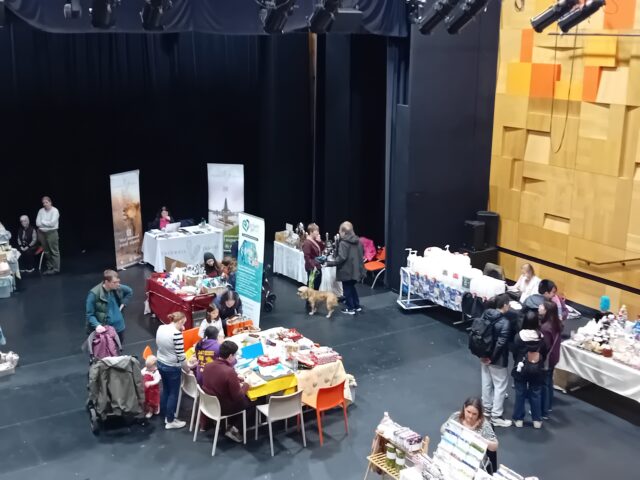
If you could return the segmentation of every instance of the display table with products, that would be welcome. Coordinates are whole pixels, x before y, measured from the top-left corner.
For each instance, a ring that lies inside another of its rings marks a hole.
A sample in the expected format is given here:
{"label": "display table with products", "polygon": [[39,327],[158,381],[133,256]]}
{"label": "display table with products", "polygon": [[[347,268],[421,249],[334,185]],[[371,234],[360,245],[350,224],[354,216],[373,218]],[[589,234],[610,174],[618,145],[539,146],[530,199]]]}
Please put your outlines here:
{"label": "display table with products", "polygon": [[159,230],[152,230],[145,233],[142,248],[144,262],[153,266],[156,272],[164,272],[166,256],[187,264],[197,264],[202,263],[206,252],[210,252],[220,261],[223,257],[223,230],[208,225],[204,226],[194,226],[181,228],[178,232],[166,233]]}
{"label": "display table with products", "polygon": [[155,275],[147,279],[146,286],[147,297],[150,311],[163,323],[169,323],[168,315],[175,312],[180,311],[184,313],[187,319],[184,329],[189,329],[194,327],[194,313],[200,312],[200,317],[204,318],[204,313],[211,303],[216,294],[215,292],[197,295],[184,295],[168,288],[158,281],[159,276]]}
{"label": "display table with products", "polygon": [[[304,256],[302,251],[284,243],[276,241],[274,244],[274,254],[273,269],[274,273],[280,274],[306,285],[308,280],[307,273],[305,269]],[[339,297],[343,296],[342,284],[336,280],[336,267],[322,266],[322,278],[319,290],[332,292]]]}
{"label": "display table with products", "polygon": [[[319,347],[314,342],[299,334],[289,335],[296,330],[277,327],[262,332],[244,333],[226,338],[236,343],[240,347],[236,369],[238,373],[243,375],[251,387],[246,395],[252,400],[279,392],[292,393],[298,390],[303,390],[302,401],[313,405],[319,389],[336,385],[345,381],[344,398],[350,403],[353,399],[348,379],[341,360],[337,354],[327,347]],[[258,342],[262,345],[257,347],[264,353],[257,358],[243,358],[243,348],[255,348]],[[325,354],[329,351],[333,352],[327,363],[315,356]],[[263,360],[278,359],[271,366],[262,366]],[[317,359],[309,364],[309,358]],[[308,364],[303,366],[303,360]]]}
{"label": "display table with products", "polygon": [[634,400],[640,403],[640,370],[603,356],[580,348],[571,341],[567,340],[561,344],[559,363],[556,365],[556,369],[569,372],[601,387]]}

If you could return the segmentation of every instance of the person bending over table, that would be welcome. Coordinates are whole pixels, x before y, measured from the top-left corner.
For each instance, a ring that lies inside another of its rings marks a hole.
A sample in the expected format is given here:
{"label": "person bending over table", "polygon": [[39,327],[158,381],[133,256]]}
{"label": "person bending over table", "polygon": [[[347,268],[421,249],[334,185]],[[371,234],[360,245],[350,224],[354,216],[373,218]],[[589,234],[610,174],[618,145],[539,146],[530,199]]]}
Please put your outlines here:
{"label": "person bending over table", "polygon": [[209,277],[215,277],[219,276],[222,272],[222,265],[218,262],[213,253],[209,252],[204,252],[204,264],[205,274]]}
{"label": "person bending over table", "polygon": [[216,298],[215,303],[219,310],[224,332],[226,330],[227,324],[227,320],[242,314],[242,302],[237,292],[230,289],[223,293],[220,297]]}
{"label": "person bending over table", "polygon": [[[202,389],[206,393],[217,397],[220,403],[222,416],[226,416],[246,410],[251,404],[246,394],[250,387],[242,378],[238,376],[234,368],[238,346],[234,342],[227,340],[220,345],[219,356],[205,366],[202,375]],[[242,443],[243,439],[239,429],[241,425],[241,416],[237,415],[228,419],[229,426],[224,435],[238,443]]]}
{"label": "person bending over table", "polygon": [[236,281],[236,277],[237,265],[236,260],[232,257],[226,257],[221,261],[222,267],[222,277],[235,291]]}
{"label": "person bending over table", "polygon": [[452,413],[448,420],[443,424],[440,430],[442,435],[448,422],[454,421],[482,436],[488,442],[487,453],[487,457],[491,463],[494,473],[497,469],[497,451],[499,443],[497,437],[489,420],[483,415],[482,401],[476,397],[470,397],[464,403],[461,410]]}
{"label": "person bending over table", "polygon": [[167,207],[163,205],[158,212],[155,219],[150,225],[151,229],[158,229],[163,230],[168,224],[174,223],[174,219],[171,215]]}

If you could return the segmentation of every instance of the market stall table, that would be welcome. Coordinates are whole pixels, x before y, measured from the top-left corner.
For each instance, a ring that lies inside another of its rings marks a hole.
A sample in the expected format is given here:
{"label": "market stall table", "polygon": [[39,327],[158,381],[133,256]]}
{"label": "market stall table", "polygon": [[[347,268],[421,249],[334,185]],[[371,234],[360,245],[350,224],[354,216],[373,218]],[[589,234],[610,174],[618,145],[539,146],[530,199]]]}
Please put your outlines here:
{"label": "market stall table", "polygon": [[167,288],[158,282],[156,275],[147,279],[146,286],[146,290],[150,309],[152,313],[156,315],[161,322],[168,323],[168,315],[181,310],[187,318],[185,329],[193,328],[193,312],[205,311],[216,294],[194,295],[181,295]]}
{"label": "market stall table", "polygon": [[640,370],[623,364],[610,358],[579,348],[569,340],[561,343],[560,359],[555,368],[572,373],[601,387],[634,400],[640,403]]}
{"label": "market stall table", "polygon": [[302,251],[280,242],[275,241],[274,244],[274,251],[273,272],[285,276],[303,284],[307,284],[307,274],[304,267],[304,255]]}
{"label": "market stall table", "polygon": [[165,233],[158,230],[145,232],[143,243],[143,261],[153,266],[156,272],[164,272],[165,264],[165,256],[188,264],[198,264],[203,262],[204,252],[211,252],[220,260],[223,256],[223,231],[219,229],[208,225],[204,227],[200,226],[183,227],[179,232]]}

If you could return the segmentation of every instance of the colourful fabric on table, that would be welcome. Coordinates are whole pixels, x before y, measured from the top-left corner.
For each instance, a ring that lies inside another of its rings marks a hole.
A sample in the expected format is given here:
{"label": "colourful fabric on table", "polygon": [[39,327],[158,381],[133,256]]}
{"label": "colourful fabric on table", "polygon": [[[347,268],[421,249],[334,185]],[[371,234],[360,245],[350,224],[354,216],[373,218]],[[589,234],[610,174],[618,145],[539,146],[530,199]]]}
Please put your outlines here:
{"label": "colourful fabric on table", "polygon": [[[303,390],[302,401],[309,405],[315,405],[318,389],[336,385],[347,379],[342,361],[338,361],[326,364],[317,366],[310,370],[299,370],[296,374],[298,382],[298,390]],[[347,381],[345,384],[345,399],[352,401],[351,393]]]}
{"label": "colourful fabric on table", "polygon": [[296,376],[292,374],[267,381],[267,383],[254,388],[250,388],[247,393],[248,398],[253,401],[261,397],[277,393],[282,391],[286,394],[294,393],[298,384]]}

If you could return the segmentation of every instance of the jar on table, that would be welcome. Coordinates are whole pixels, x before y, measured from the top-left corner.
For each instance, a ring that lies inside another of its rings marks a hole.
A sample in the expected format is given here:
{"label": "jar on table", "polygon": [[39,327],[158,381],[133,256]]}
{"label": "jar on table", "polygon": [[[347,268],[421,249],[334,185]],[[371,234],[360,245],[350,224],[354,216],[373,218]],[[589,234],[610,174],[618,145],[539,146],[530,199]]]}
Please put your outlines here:
{"label": "jar on table", "polygon": [[405,453],[403,450],[397,449],[396,451],[395,466],[399,471],[405,468]]}
{"label": "jar on table", "polygon": [[395,466],[396,460],[396,451],[395,447],[391,443],[387,443],[386,448],[386,465],[388,468],[392,468]]}

